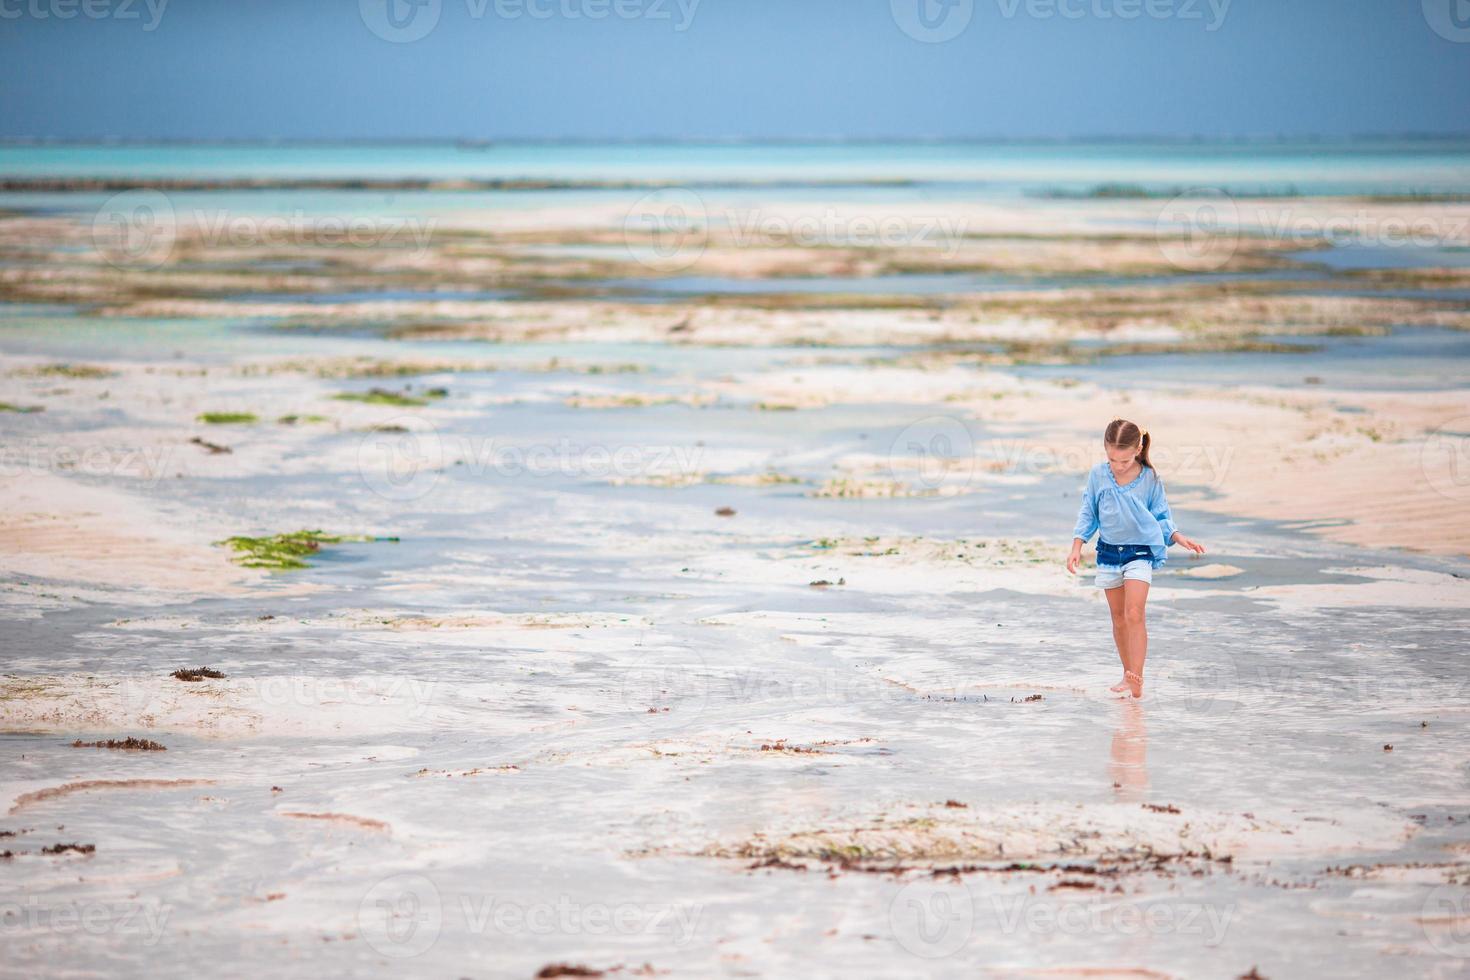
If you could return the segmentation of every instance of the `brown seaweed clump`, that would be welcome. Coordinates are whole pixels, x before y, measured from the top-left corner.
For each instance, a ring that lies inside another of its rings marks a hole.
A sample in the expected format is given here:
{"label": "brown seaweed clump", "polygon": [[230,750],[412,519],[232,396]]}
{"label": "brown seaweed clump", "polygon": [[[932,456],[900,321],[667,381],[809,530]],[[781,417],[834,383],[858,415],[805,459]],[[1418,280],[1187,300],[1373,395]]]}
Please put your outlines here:
{"label": "brown seaweed clump", "polygon": [[73,748],[101,748],[126,751],[166,751],[166,747],[160,743],[151,740],[132,737],[128,737],[121,740],[111,739],[88,742],[77,739],[72,744]]}
{"label": "brown seaweed clump", "polygon": [[226,675],[216,670],[206,667],[199,668],[179,668],[170,675],[179,680],[187,682],[199,682],[205,679],[223,679]]}

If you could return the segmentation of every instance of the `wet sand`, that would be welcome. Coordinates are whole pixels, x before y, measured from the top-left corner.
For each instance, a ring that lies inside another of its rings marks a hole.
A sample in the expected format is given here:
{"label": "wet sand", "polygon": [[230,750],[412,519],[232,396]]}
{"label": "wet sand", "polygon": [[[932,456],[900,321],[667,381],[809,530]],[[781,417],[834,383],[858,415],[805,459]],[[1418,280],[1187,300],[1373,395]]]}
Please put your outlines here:
{"label": "wet sand", "polygon": [[[910,301],[910,308],[774,292],[656,304],[602,296],[332,301],[333,293],[416,286],[372,248],[348,253],[323,276],[304,267],[321,248],[279,257],[296,271],[250,271],[265,251],[205,245],[150,272],[49,255],[2,270],[11,308],[0,328],[0,403],[39,410],[0,415],[0,618],[0,881],[6,972],[191,976],[229,962],[290,976],[380,973],[529,976],[557,962],[620,975],[932,975],[1453,976],[1463,972],[1470,813],[1464,647],[1470,628],[1464,380],[1395,367],[1400,341],[1465,325],[1463,303],[1346,295],[1345,275],[1305,296],[1268,277],[1239,284],[1070,285]],[[1199,562],[1176,553],[1154,581],[1147,700],[1128,705],[1106,695],[1118,672],[1101,595],[1062,568],[1082,473],[1098,455],[1093,432],[1117,412],[1149,425],[1182,528],[1211,548]],[[531,249],[606,240],[540,212],[516,217],[528,234],[473,272],[441,242],[415,260],[422,275],[483,289],[575,280],[567,261]],[[1041,246],[1015,275],[1138,274],[1143,246],[1065,241]],[[835,256],[819,249],[707,250],[703,275],[832,275]],[[308,530],[361,539],[320,544],[292,571],[243,567],[220,541]],[[1064,229],[1138,210],[1138,202],[1053,202],[1013,212]],[[0,243],[49,248],[87,233],[61,217],[0,220]],[[1278,272],[1276,247],[1240,252],[1240,274]],[[160,742],[165,752],[72,746],[132,736]],[[846,274],[866,278],[910,256],[866,256]],[[1344,350],[1381,362],[1377,375],[1338,370]],[[1168,357],[1164,376],[1135,369],[1137,356]],[[584,266],[575,273],[599,282],[630,270]],[[187,682],[172,672],[202,666],[225,676]],[[1090,345],[1163,344],[1100,356]]]}

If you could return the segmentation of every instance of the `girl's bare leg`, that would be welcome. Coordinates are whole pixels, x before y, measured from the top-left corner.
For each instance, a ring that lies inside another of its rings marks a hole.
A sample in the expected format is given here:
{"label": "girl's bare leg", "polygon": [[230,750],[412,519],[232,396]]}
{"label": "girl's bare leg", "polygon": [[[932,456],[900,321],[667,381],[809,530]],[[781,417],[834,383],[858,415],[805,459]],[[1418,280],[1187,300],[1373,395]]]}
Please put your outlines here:
{"label": "girl's bare leg", "polygon": [[[1113,636],[1119,657],[1125,671],[1128,669],[1127,651],[1127,628],[1124,613],[1124,590],[1122,586],[1104,591],[1108,603],[1111,617]],[[1120,692],[1129,689],[1125,678],[1109,689],[1115,692]]]}
{"label": "girl's bare leg", "polygon": [[1136,697],[1142,697],[1142,677],[1147,654],[1147,635],[1145,615],[1145,607],[1150,587],[1150,583],[1128,579],[1121,590],[1126,639],[1123,656],[1125,671],[1134,675],[1128,678],[1129,691]]}

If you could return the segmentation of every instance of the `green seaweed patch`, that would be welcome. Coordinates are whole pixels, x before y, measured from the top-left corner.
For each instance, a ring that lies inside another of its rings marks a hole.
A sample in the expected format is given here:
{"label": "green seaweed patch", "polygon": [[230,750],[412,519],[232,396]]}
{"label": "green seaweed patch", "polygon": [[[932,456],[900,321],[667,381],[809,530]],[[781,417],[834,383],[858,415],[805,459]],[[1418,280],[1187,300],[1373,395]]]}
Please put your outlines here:
{"label": "green seaweed patch", "polygon": [[398,407],[425,407],[432,400],[442,399],[448,396],[448,390],[442,387],[427,389],[421,396],[412,394],[408,389],[397,391],[379,387],[374,387],[365,392],[343,392],[332,396],[337,400]]}
{"label": "green seaweed patch", "polygon": [[397,537],[377,537],[362,535],[328,535],[319,530],[303,530],[261,537],[234,536],[216,544],[230,548],[236,553],[233,560],[244,567],[277,570],[299,569],[309,567],[305,559],[317,553],[324,545],[381,541],[396,542]]}
{"label": "green seaweed patch", "polygon": [[54,363],[39,366],[27,372],[30,375],[42,377],[63,377],[77,379],[100,379],[114,376],[116,372],[92,365],[64,363]]}
{"label": "green seaweed patch", "polygon": [[22,414],[32,414],[44,411],[43,406],[20,406],[5,402],[0,402],[0,412],[10,412]]}
{"label": "green seaweed patch", "polygon": [[216,425],[253,424],[259,421],[258,417],[253,413],[239,412],[205,412],[197,416],[197,421],[205,424]]}
{"label": "green seaweed patch", "polygon": [[329,417],[316,414],[306,414],[302,415],[288,414],[277,418],[277,423],[283,425],[314,424],[323,424],[332,422]]}

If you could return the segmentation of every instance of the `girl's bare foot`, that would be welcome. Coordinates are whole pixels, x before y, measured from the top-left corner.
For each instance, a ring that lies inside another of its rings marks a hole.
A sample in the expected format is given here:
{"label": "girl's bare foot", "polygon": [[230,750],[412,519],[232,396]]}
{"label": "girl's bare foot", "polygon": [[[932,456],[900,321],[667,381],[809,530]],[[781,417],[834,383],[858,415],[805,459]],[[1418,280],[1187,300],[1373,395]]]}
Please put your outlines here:
{"label": "girl's bare foot", "polygon": [[1143,679],[1141,674],[1131,671],[1125,671],[1125,681],[1129,692],[1134,699],[1141,699],[1143,695]]}
{"label": "girl's bare foot", "polygon": [[1115,693],[1121,693],[1130,688],[1126,676],[1116,684],[1111,686],[1109,690]]}

